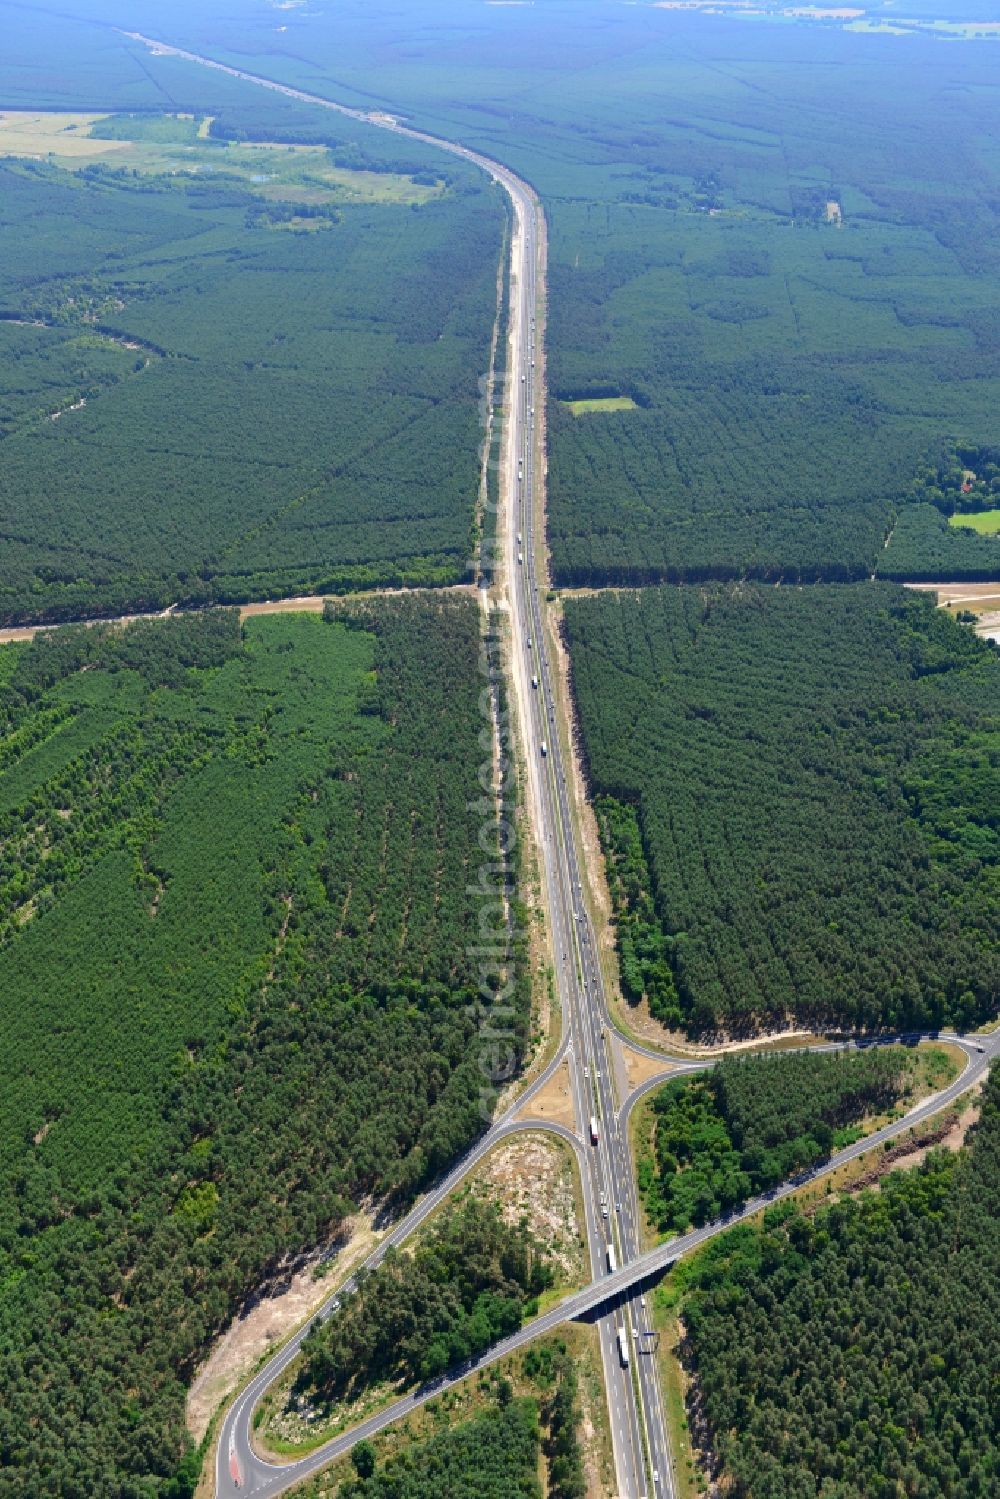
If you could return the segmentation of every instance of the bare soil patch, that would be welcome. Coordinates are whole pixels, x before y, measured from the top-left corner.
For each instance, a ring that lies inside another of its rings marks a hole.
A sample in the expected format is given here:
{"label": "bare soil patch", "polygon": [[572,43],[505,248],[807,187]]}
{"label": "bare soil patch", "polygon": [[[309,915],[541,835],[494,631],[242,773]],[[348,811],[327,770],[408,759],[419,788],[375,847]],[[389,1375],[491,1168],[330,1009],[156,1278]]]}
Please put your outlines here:
{"label": "bare soil patch", "polygon": [[[301,1263],[268,1294],[262,1294],[223,1334],[196,1375],[187,1396],[185,1421],[195,1442],[201,1441],[218,1406],[243,1382],[265,1353],[282,1341],[325,1300],[334,1284],[365,1258],[377,1242],[370,1215],[359,1215],[345,1223],[345,1237],[338,1248],[326,1246]],[[319,1265],[327,1267],[324,1275],[316,1276]]]}
{"label": "bare soil patch", "polygon": [[527,1102],[518,1115],[518,1119],[542,1119],[563,1125],[575,1131],[578,1126],[570,1084],[568,1064],[564,1062],[556,1071],[544,1087]]}
{"label": "bare soil patch", "polygon": [[656,1077],[661,1077],[667,1082],[672,1071],[664,1059],[654,1058],[634,1050],[623,1043],[621,1048],[626,1074],[628,1088],[630,1092],[642,1084]]}
{"label": "bare soil patch", "polygon": [[321,595],[310,595],[283,599],[263,601],[240,606],[240,620],[260,615],[290,612],[322,612],[327,599]]}
{"label": "bare soil patch", "polygon": [[[921,1164],[931,1148],[943,1148],[954,1153],[962,1148],[969,1130],[979,1117],[981,1110],[978,1102],[957,1117],[947,1116],[941,1126],[942,1132],[936,1140],[915,1148],[907,1149],[893,1160],[891,1169],[910,1169]],[[977,1094],[981,1092],[981,1083],[975,1090]],[[885,1152],[888,1157],[892,1152]]]}
{"label": "bare soil patch", "polygon": [[513,1225],[525,1220],[557,1266],[564,1285],[582,1283],[585,1278],[585,1257],[577,1208],[573,1161],[566,1143],[540,1132],[516,1136],[502,1142],[488,1155],[471,1182],[472,1191],[498,1201],[504,1220]]}
{"label": "bare soil patch", "polygon": [[943,607],[964,606],[973,612],[978,612],[987,606],[1000,609],[1000,584],[993,582],[971,582],[965,581],[943,582],[909,583],[903,586],[919,591],[930,591],[936,593],[938,604]]}
{"label": "bare soil patch", "polygon": [[748,1050],[779,1050],[822,1041],[826,1038],[807,1029],[766,1030],[748,1037],[726,1038],[712,1044],[693,1042],[681,1032],[669,1030],[651,1015],[647,1001],[643,1000],[633,1006],[616,997],[617,1020],[639,1040],[688,1059],[714,1058],[724,1054]]}

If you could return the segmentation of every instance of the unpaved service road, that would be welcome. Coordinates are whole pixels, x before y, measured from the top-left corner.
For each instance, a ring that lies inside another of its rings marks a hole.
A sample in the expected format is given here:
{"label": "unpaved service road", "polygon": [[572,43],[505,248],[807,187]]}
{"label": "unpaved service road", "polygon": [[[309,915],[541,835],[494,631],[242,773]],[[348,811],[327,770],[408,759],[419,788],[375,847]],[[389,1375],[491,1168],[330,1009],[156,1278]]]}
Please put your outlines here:
{"label": "unpaved service road", "polygon": [[[231,605],[219,604],[196,609],[179,611],[173,606],[158,612],[128,614],[114,617],[100,617],[62,621],[58,624],[42,624],[7,627],[0,629],[0,645],[31,640],[38,634],[71,625],[130,624],[140,620],[166,618],[176,612],[191,613],[203,613],[218,609],[235,607],[239,609],[241,622],[251,617],[289,612],[322,612],[326,603],[341,600],[387,597],[414,592],[426,594],[431,590],[402,587],[367,590],[352,594],[323,595],[319,594],[293,597]],[[473,583],[460,583],[443,587],[435,591],[443,593],[480,593]]]}

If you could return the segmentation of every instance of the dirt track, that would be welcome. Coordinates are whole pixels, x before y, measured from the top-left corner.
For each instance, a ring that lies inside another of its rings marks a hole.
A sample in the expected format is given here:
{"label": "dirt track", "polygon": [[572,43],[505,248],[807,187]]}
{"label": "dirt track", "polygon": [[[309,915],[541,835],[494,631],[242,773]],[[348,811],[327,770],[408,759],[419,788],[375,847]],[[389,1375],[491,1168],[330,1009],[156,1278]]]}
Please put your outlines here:
{"label": "dirt track", "polygon": [[[254,602],[237,605],[212,605],[205,608],[183,612],[203,613],[216,608],[238,607],[241,621],[253,616],[293,612],[322,612],[327,600],[379,597],[417,592],[424,593],[477,593],[474,583],[462,583],[439,588],[388,588],[368,590],[354,594],[334,595],[317,594]],[[36,634],[69,625],[128,624],[143,619],[166,618],[176,610],[172,607],[162,611],[150,613],[135,613],[115,617],[62,621],[59,625],[47,624],[17,626],[0,629],[0,645],[33,639]]]}

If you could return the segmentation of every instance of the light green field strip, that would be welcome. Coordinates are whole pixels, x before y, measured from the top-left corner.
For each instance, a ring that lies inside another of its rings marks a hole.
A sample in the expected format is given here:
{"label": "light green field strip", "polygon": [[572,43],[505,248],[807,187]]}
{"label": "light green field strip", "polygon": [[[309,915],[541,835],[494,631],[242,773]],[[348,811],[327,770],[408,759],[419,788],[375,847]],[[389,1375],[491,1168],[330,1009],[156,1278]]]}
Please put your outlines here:
{"label": "light green field strip", "polygon": [[563,402],[575,416],[591,413],[629,410],[636,409],[636,403],[629,397],[623,396],[615,397],[586,399]]}
{"label": "light green field strip", "polygon": [[973,530],[983,535],[995,535],[1000,533],[1000,508],[976,513],[956,513],[949,518],[949,524],[954,527]]}
{"label": "light green field strip", "polygon": [[156,117],[158,121],[176,121],[178,137],[174,140],[138,130],[136,139],[103,138],[90,132],[97,123],[115,117],[104,114],[28,111],[0,111],[0,156],[38,158],[72,169],[103,163],[147,174],[236,175],[257,185],[262,197],[310,204],[345,202],[420,204],[442,195],[444,184],[418,183],[406,175],[334,167],[324,147],[265,142],[222,142],[208,137],[209,117],[195,126],[192,117],[184,115]]}

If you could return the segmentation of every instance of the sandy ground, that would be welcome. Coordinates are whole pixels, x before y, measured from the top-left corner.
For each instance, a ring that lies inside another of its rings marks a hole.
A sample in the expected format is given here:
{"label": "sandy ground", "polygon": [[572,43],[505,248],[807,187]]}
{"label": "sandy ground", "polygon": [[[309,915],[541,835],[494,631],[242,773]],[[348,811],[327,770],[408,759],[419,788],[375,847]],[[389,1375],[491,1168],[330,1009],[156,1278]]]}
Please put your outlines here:
{"label": "sandy ground", "polygon": [[669,1030],[651,1016],[647,1000],[633,1006],[620,1001],[611,1008],[618,1018],[639,1040],[668,1049],[673,1054],[692,1060],[717,1057],[723,1054],[753,1049],[777,1049],[825,1040],[808,1029],[791,1029],[779,1031],[763,1031],[745,1039],[736,1040],[729,1038],[716,1045],[703,1045],[693,1042],[680,1032]]}
{"label": "sandy ground", "polygon": [[540,1133],[513,1137],[501,1143],[487,1157],[474,1179],[474,1189],[498,1200],[505,1221],[515,1226],[526,1217],[531,1230],[546,1246],[567,1284],[586,1281],[584,1248],[576,1206],[573,1165],[567,1145],[558,1139]]}
{"label": "sandy ground", "polygon": [[[215,608],[238,607],[241,621],[253,616],[295,612],[321,612],[327,602],[347,601],[362,598],[386,597],[415,592],[426,594],[477,593],[476,585],[462,583],[436,589],[424,588],[392,588],[368,590],[353,594],[335,595],[311,595],[255,602],[237,606],[218,605],[203,609],[182,612],[203,613]],[[116,617],[66,621],[65,625],[129,624],[141,619],[166,618],[176,610],[172,607],[159,612],[131,614]],[[60,626],[47,624],[0,628],[0,645],[33,639],[37,633],[51,630]]]}
{"label": "sandy ground", "polygon": [[[928,1145],[909,1152],[894,1159],[892,1163],[891,1170],[908,1169],[920,1165],[931,1148],[943,1148],[956,1153],[964,1144],[969,1130],[978,1119],[981,1111],[980,1104],[976,1102],[965,1109],[945,1135],[932,1147]],[[983,1089],[982,1079],[966,1096],[966,1101],[979,1098]]]}
{"label": "sandy ground", "polygon": [[253,616],[289,612],[322,612],[326,602],[326,597],[321,595],[310,595],[251,603],[240,606],[240,621]]}
{"label": "sandy ground", "polygon": [[568,1064],[564,1062],[545,1086],[529,1100],[517,1117],[521,1119],[537,1118],[559,1123],[574,1131],[578,1128],[570,1085]]}
{"label": "sandy ground", "polygon": [[610,999],[617,998],[617,949],[614,929],[611,924],[612,904],[597,821],[592,802],[587,795],[578,745],[575,706],[570,684],[570,661],[562,633],[562,614],[559,606],[548,615],[552,646],[549,657],[556,667],[553,677],[557,700],[557,708],[561,721],[571,726],[568,760],[568,786],[573,816],[576,822],[582,851],[581,869],[605,984]]}
{"label": "sandy ground", "polygon": [[936,592],[939,605],[946,606],[961,604],[968,604],[973,607],[994,602],[1000,609],[1000,583],[994,582],[971,583],[967,581],[943,582],[911,583],[903,585],[914,590]]}
{"label": "sandy ground", "polygon": [[958,610],[966,610],[979,616],[974,631],[982,638],[1000,643],[1000,583],[941,582],[904,585],[918,590],[936,592],[938,606]]}
{"label": "sandy ground", "polygon": [[655,1059],[622,1044],[621,1052],[624,1063],[627,1083],[629,1092],[650,1079],[661,1076],[667,1081],[672,1069],[666,1066],[663,1059]]}
{"label": "sandy ground", "polygon": [[188,1394],[186,1405],[186,1423],[196,1443],[202,1439],[217,1408],[246,1379],[264,1354],[291,1333],[330,1293],[335,1284],[369,1253],[376,1243],[371,1217],[359,1216],[347,1221],[348,1237],[343,1247],[330,1259],[328,1272],[318,1279],[313,1272],[324,1256],[318,1252],[273,1295],[262,1297],[223,1334],[196,1375]]}

